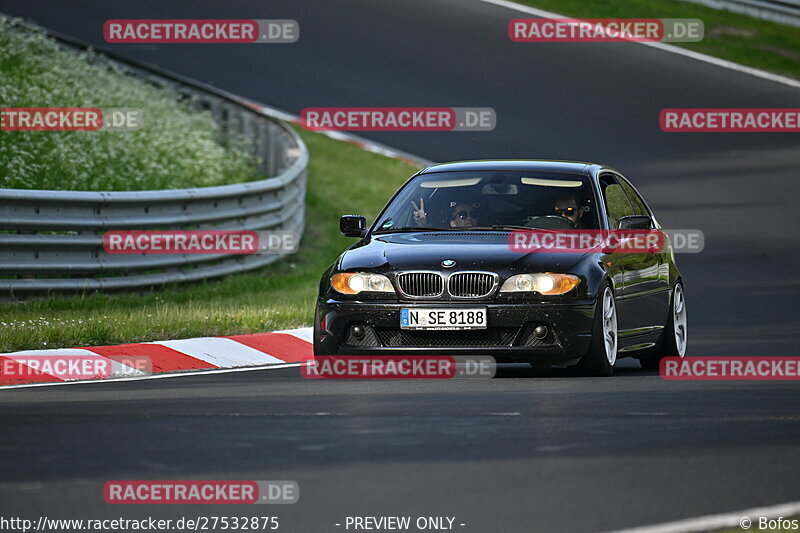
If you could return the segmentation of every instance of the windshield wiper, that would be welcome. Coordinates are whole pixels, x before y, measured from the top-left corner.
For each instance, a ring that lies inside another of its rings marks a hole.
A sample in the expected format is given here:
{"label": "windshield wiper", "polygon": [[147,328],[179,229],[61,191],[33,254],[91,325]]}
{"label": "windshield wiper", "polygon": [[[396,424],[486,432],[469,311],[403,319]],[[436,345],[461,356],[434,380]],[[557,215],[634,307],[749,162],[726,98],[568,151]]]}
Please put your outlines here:
{"label": "windshield wiper", "polygon": [[391,228],[379,230],[375,231],[371,234],[403,233],[414,232],[439,231],[456,231],[464,228],[440,227],[401,227],[399,228]]}
{"label": "windshield wiper", "polygon": [[536,229],[527,226],[515,225],[493,225],[491,226],[473,226],[451,227],[410,227],[390,228],[374,231],[373,234],[403,233],[414,232],[439,231],[456,232],[485,231],[527,230],[532,230]]}
{"label": "windshield wiper", "polygon": [[504,225],[496,224],[498,225],[486,226],[476,226],[465,228],[460,228],[463,229],[475,230],[484,231],[493,230],[497,231],[508,230],[530,230],[535,229],[527,226],[515,225]]}

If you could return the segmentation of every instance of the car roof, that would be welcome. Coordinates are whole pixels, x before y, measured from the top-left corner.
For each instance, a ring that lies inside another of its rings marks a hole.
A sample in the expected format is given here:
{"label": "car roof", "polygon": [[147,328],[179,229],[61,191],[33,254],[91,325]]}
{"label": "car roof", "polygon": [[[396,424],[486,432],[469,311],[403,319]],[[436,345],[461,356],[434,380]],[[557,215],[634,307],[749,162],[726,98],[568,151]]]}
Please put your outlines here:
{"label": "car roof", "polygon": [[419,174],[425,174],[456,171],[544,171],[577,173],[589,176],[595,175],[602,168],[607,170],[608,167],[586,162],[547,160],[476,160],[472,161],[461,161],[436,164],[423,169]]}

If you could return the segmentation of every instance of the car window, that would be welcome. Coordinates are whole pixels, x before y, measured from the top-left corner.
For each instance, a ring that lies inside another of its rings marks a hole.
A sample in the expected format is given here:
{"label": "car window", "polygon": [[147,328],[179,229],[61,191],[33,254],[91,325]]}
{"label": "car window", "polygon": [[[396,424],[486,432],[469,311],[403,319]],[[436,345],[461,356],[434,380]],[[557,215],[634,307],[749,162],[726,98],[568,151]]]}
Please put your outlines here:
{"label": "car window", "polygon": [[595,197],[589,176],[571,173],[534,171],[485,171],[481,172],[447,172],[423,174],[416,177],[401,190],[380,215],[373,231],[386,232],[412,228],[433,228],[456,229],[483,228],[495,226],[519,226],[550,229],[599,228]]}
{"label": "car window", "polygon": [[623,179],[617,180],[622,187],[631,203],[636,215],[650,216],[650,213],[646,205],[643,200],[628,182]]}
{"label": "car window", "polygon": [[627,216],[634,215],[635,211],[623,189],[614,176],[606,175],[601,178],[601,186],[603,190],[604,199],[609,219],[609,228],[614,229],[619,228],[619,222],[622,217]]}

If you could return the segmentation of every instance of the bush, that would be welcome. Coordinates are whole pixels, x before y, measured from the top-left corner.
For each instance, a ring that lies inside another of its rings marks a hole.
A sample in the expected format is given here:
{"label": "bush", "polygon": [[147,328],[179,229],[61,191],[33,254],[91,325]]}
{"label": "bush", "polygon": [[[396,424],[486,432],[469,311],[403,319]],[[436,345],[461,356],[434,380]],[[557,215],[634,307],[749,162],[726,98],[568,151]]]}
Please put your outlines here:
{"label": "bush", "polygon": [[0,20],[0,107],[121,107],[142,109],[144,126],[137,131],[91,132],[0,132],[0,188],[79,190],[141,190],[208,186],[249,181],[258,178],[257,162],[245,152],[243,141],[222,145],[219,128],[209,113],[195,112],[171,90],[146,84],[115,68],[92,60],[96,54],[66,50],[40,31],[28,29],[11,20]]}

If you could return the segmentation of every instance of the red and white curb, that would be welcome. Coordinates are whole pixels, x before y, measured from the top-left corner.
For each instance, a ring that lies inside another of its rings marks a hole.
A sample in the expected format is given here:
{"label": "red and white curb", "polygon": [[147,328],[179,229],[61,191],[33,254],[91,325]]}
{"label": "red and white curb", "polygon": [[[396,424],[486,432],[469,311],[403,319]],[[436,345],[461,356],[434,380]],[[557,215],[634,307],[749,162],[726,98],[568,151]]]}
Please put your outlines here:
{"label": "red and white curb", "polygon": [[[118,345],[65,349],[31,350],[0,354],[0,368],[10,361],[25,368],[23,372],[18,371],[11,375],[0,373],[0,388],[52,385],[68,383],[103,382],[110,380],[132,380],[159,377],[173,377],[201,373],[216,373],[303,365],[313,360],[312,328],[301,328],[275,332],[221,337],[209,337]],[[110,375],[92,381],[66,378],[41,371],[42,365],[34,366],[33,362],[60,358],[76,357],[81,360],[102,363],[105,368],[111,368]],[[130,362],[136,359],[148,360],[147,371],[141,370]]]}

